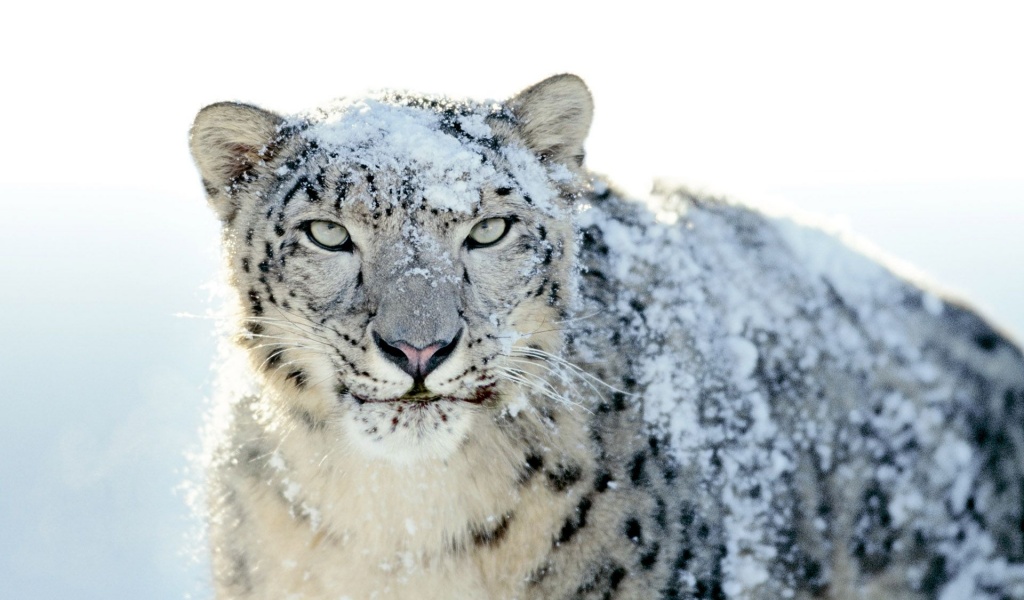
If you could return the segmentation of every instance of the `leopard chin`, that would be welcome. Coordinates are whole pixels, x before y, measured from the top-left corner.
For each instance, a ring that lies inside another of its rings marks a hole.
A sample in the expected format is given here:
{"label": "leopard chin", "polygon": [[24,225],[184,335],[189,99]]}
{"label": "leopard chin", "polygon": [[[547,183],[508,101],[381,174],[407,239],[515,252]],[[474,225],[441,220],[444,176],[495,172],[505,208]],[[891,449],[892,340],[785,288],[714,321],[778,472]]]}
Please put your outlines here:
{"label": "leopard chin", "polygon": [[358,399],[351,395],[351,401],[346,403],[347,410],[342,422],[345,439],[359,452],[370,458],[386,460],[398,464],[410,464],[426,460],[445,460],[455,452],[466,438],[481,409],[471,402],[454,398],[444,398],[411,400],[403,399],[375,400]]}

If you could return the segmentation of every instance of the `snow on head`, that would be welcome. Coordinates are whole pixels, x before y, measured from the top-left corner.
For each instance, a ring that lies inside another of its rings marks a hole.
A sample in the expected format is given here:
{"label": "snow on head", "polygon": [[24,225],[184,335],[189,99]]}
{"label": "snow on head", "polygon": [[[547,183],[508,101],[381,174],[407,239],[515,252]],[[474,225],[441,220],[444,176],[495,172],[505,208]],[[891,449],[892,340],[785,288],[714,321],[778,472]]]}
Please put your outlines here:
{"label": "snow on head", "polygon": [[[500,158],[495,151],[496,143],[487,119],[501,113],[501,106],[458,103],[445,99],[405,99],[399,96],[385,95],[355,100],[339,100],[289,122],[286,126],[299,126],[303,138],[328,152],[332,160],[353,168],[364,167],[375,173],[387,173],[400,177],[403,183],[419,194],[428,205],[434,208],[464,213],[472,212],[485,188],[511,187],[530,197],[542,207],[549,206],[556,195],[551,182],[555,177],[525,148],[503,146]],[[497,157],[505,169],[495,167]]]}

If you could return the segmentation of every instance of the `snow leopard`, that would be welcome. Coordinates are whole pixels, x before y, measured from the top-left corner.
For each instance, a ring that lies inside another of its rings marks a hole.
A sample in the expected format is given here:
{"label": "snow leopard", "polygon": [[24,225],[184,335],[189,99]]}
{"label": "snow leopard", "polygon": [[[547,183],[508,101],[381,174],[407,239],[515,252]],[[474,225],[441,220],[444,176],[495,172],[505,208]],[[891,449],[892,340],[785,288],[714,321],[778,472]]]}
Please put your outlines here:
{"label": "snow leopard", "polygon": [[590,93],[579,77],[559,74],[500,102],[389,92],[345,99],[289,117],[244,104],[222,102],[202,109],[191,128],[190,148],[221,228],[228,281],[238,301],[232,334],[247,362],[245,387],[221,400],[207,467],[208,534],[217,599],[535,599],[1024,598],[1024,358],[1018,345],[968,306],[904,275],[845,236],[729,200],[661,184],[645,201],[631,199],[585,167],[583,146],[594,111]]}

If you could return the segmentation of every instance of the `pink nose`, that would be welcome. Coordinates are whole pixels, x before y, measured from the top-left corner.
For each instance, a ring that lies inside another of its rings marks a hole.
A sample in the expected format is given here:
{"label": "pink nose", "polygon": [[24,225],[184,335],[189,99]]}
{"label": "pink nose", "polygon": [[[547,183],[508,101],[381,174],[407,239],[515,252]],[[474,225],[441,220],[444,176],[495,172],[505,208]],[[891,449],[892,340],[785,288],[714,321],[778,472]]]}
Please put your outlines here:
{"label": "pink nose", "polygon": [[397,342],[392,345],[399,349],[405,356],[408,362],[409,370],[413,372],[415,378],[415,373],[421,373],[425,375],[428,371],[427,366],[429,361],[444,344],[436,343],[421,349],[416,348],[404,342]]}
{"label": "pink nose", "polygon": [[373,338],[384,357],[410,375],[418,382],[422,382],[428,374],[438,367],[455,349],[461,336],[461,330],[452,340],[435,342],[420,349],[402,340],[386,341],[375,332]]}

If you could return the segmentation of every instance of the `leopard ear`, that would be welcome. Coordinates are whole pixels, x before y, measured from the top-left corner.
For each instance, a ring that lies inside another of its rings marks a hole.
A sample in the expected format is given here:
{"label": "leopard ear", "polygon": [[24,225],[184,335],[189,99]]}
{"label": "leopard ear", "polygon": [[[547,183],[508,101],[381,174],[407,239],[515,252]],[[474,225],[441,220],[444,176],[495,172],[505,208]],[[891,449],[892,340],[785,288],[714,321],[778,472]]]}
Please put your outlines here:
{"label": "leopard ear", "polygon": [[190,148],[208,194],[210,203],[222,220],[230,221],[238,208],[233,199],[237,184],[249,180],[269,157],[283,119],[276,114],[245,104],[225,102],[207,106],[198,113],[191,129],[190,138]]}
{"label": "leopard ear", "polygon": [[584,155],[583,144],[592,121],[593,105],[590,93],[582,79],[569,73],[551,77],[526,89],[510,100],[508,104],[518,121],[518,128],[527,145],[544,160],[553,160],[572,166],[582,165]]}

